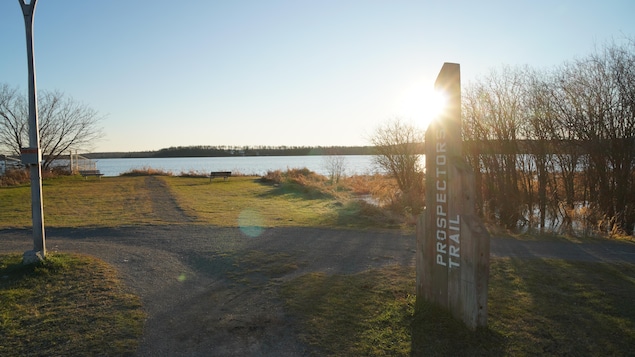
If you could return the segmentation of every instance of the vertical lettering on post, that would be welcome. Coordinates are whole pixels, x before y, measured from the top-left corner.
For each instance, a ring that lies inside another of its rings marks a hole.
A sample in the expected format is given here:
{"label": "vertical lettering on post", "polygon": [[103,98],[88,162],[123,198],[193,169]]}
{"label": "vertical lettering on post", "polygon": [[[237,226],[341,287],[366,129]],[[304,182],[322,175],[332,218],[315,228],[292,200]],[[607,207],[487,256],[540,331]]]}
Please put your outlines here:
{"label": "vertical lettering on post", "polygon": [[417,298],[436,303],[448,309],[456,317],[472,328],[486,325],[487,312],[486,307],[489,264],[489,236],[479,220],[474,216],[473,197],[473,176],[462,155],[460,66],[453,63],[445,63],[435,83],[436,90],[442,91],[447,100],[447,106],[441,115],[427,127],[425,136],[426,172],[426,208],[417,225]]}

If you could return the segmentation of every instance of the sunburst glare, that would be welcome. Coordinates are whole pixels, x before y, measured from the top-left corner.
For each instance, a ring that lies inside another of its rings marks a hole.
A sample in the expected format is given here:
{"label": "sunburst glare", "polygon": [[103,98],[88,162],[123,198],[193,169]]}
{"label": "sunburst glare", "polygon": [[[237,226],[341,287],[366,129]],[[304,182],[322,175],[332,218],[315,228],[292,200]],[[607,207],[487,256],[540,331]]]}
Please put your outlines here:
{"label": "sunburst glare", "polygon": [[398,101],[398,115],[405,118],[412,120],[424,129],[443,112],[447,101],[444,93],[435,90],[432,83],[426,84],[422,83],[418,83],[413,85],[402,93]]}

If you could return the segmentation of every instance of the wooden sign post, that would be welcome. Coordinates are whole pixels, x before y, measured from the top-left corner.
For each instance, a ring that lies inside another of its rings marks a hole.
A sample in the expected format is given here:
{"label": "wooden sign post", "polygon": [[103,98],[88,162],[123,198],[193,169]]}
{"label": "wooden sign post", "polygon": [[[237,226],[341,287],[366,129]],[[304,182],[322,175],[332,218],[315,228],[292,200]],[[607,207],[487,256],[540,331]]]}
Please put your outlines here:
{"label": "wooden sign post", "polygon": [[417,251],[416,255],[417,285],[417,301],[425,300],[439,305],[449,310],[454,317],[462,321],[471,329],[487,325],[487,292],[488,286],[490,238],[488,232],[475,214],[474,199],[474,176],[462,154],[460,65],[453,63],[444,63],[435,83],[435,89],[443,94],[447,100],[446,109],[427,129],[425,136],[426,170],[426,207],[417,224]]}

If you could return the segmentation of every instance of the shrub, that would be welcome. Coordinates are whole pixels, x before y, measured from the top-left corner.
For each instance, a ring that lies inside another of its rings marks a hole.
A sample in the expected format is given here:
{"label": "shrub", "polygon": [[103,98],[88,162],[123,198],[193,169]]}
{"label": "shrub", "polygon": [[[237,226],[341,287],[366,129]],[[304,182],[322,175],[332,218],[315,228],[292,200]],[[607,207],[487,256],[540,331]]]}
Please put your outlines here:
{"label": "shrub", "polygon": [[161,169],[156,169],[148,167],[144,167],[140,169],[132,169],[128,171],[121,174],[119,175],[122,176],[172,176],[172,173],[168,171],[165,171]]}
{"label": "shrub", "polygon": [[398,194],[399,190],[395,179],[387,175],[377,174],[372,175],[356,175],[345,178],[342,182],[343,187],[350,191],[357,196],[368,196],[381,207],[391,207],[397,205],[399,200]]}
{"label": "shrub", "polygon": [[47,177],[51,176],[49,177],[66,176],[71,175],[71,172],[68,166],[53,166],[47,171],[43,170],[43,176]]}
{"label": "shrub", "polygon": [[276,170],[274,171],[267,171],[267,173],[265,176],[261,177],[261,181],[265,183],[281,184],[283,180],[283,174],[281,170]]}
{"label": "shrub", "polygon": [[182,177],[197,178],[201,178],[208,177],[208,174],[204,172],[202,172],[190,170],[191,171],[186,172],[182,172],[177,176]]}
{"label": "shrub", "polygon": [[30,175],[28,169],[11,169],[6,171],[4,175],[0,176],[0,187],[15,186],[30,183]]}
{"label": "shrub", "polygon": [[295,168],[293,169],[288,169],[286,173],[286,177],[287,181],[291,183],[295,183],[304,186],[314,186],[322,184],[328,180],[323,176],[318,174],[306,168],[301,168],[299,169]]}
{"label": "shrub", "polygon": [[312,171],[306,168],[293,168],[283,172],[279,170],[272,171],[268,171],[266,175],[261,178],[261,182],[270,183],[281,186],[283,190],[294,191],[301,192],[311,198],[315,198],[327,196],[334,197],[336,193],[331,186],[327,186],[327,178]]}

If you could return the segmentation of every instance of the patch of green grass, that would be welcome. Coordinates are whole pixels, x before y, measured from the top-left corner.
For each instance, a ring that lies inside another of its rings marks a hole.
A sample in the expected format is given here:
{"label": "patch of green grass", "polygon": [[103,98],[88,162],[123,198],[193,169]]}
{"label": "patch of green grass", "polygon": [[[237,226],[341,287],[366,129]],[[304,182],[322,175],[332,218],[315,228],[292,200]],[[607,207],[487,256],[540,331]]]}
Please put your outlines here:
{"label": "patch of green grass", "polygon": [[414,313],[414,268],[389,267],[346,276],[317,273],[307,274],[284,284],[282,290],[288,308],[301,322],[304,328],[303,340],[317,348],[320,354],[336,356],[364,355],[371,356],[434,356],[549,355],[622,356],[629,355],[635,342],[635,265],[609,264],[547,260],[494,259],[491,264],[488,310],[489,314],[488,327],[470,331],[443,310],[427,303],[420,303],[418,311]]}
{"label": "patch of green grass", "polygon": [[298,262],[293,255],[282,253],[274,253],[255,250],[239,251],[220,252],[216,251],[199,252],[191,258],[198,271],[205,272],[217,278],[226,278],[238,283],[256,285],[261,285],[269,283],[271,279],[275,279],[292,272],[296,270],[304,264],[303,262]]}
{"label": "patch of green grass", "polygon": [[[321,192],[314,186],[303,186],[295,182],[276,185],[261,182],[259,178],[242,176],[232,177],[228,180],[217,180],[211,181],[207,178],[163,176],[159,178],[168,184],[169,194],[174,196],[180,210],[189,217],[195,217],[194,223],[210,224],[219,226],[244,228],[247,234],[254,230],[270,227],[293,226],[322,226],[363,229],[394,228],[399,226],[398,220],[388,218],[381,209],[355,200],[343,193]],[[152,192],[144,176],[106,177],[99,179],[84,179],[78,176],[63,176],[43,181],[44,220],[47,227],[110,227],[115,226],[178,223],[162,221],[157,203],[152,201]],[[0,188],[0,228],[31,226],[30,190],[28,186]]]}
{"label": "patch of green grass", "polygon": [[73,177],[64,177],[47,182],[43,189],[44,199],[45,221],[47,225],[62,227],[95,226],[114,226],[138,224],[151,224],[160,223],[153,214],[150,193],[146,187],[144,177],[104,178],[97,180],[87,180],[77,176]]}
{"label": "patch of green grass", "polygon": [[409,356],[411,342],[410,335],[410,328],[413,318],[415,300],[414,293],[414,269],[393,266],[387,268],[351,275],[328,275],[324,273],[311,273],[284,284],[282,288],[282,293],[291,312],[302,321],[304,329],[301,337],[310,345],[318,349],[320,354],[334,356]]}
{"label": "patch of green grass", "polygon": [[31,220],[31,192],[29,186],[12,186],[8,187],[0,187],[0,227],[4,228],[11,227],[21,227],[26,225]]}
{"label": "patch of green grass", "polygon": [[[552,259],[535,260],[499,259],[491,266],[490,301],[490,328],[506,338],[516,342],[508,344],[507,351],[511,353],[562,355],[626,355],[635,343],[635,307],[632,300],[635,295],[635,266],[627,264],[607,264],[565,261]],[[522,345],[519,341],[528,341]]]}
{"label": "patch of green grass", "polygon": [[[86,180],[78,176],[67,176],[43,181],[43,193],[44,221],[47,226],[60,227],[115,226],[137,224],[150,224],[161,223],[153,214],[149,191],[145,188],[144,177],[138,177],[90,179]],[[15,227],[26,227],[31,225],[31,198],[30,187],[26,186],[0,188],[0,199],[3,203],[0,207],[0,228]]]}
{"label": "patch of green grass", "polygon": [[145,318],[139,298],[126,292],[114,269],[102,261],[87,256],[72,254],[49,254],[45,262],[27,266],[21,265],[21,255],[0,255],[0,356],[36,356],[89,355],[130,355],[135,351]]}
{"label": "patch of green grass", "polygon": [[189,215],[198,217],[198,221],[220,226],[239,227],[321,226],[367,228],[372,221],[362,215],[356,215],[352,212],[360,212],[362,208],[341,202],[338,198],[325,194],[317,194],[313,188],[308,188],[295,184],[283,184],[277,186],[260,182],[257,177],[233,177],[228,180],[215,180],[210,183],[210,179],[189,177],[168,177],[164,178],[170,185],[182,209]]}
{"label": "patch of green grass", "polygon": [[320,199],[308,200],[294,193],[277,193],[276,187],[259,183],[255,177],[236,177],[226,181],[212,181],[210,184],[209,179],[193,178],[167,178],[183,208],[194,212],[201,220],[214,225],[225,226],[260,227],[327,225],[334,220],[335,213],[332,206],[332,200],[326,199]]}
{"label": "patch of green grass", "polygon": [[246,275],[255,274],[261,274],[269,278],[275,278],[292,272],[298,269],[303,263],[296,262],[294,257],[292,255],[285,253],[272,253],[255,250],[251,250],[237,256],[236,263],[241,268],[241,273]]}

